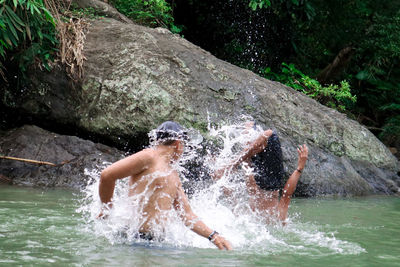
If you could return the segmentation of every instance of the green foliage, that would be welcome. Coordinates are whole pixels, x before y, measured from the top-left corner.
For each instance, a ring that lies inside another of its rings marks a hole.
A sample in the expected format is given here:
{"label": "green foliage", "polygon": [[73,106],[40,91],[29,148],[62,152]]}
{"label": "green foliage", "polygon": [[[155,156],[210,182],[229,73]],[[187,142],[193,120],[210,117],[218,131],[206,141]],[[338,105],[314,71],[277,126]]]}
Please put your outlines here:
{"label": "green foliage", "polygon": [[341,111],[345,111],[348,104],[356,102],[356,96],[353,96],[350,91],[350,84],[346,81],[340,82],[340,85],[333,85],[323,86],[316,80],[311,78],[303,73],[294,66],[294,64],[290,64],[282,63],[281,73],[275,73],[271,71],[271,68],[264,68],[264,76],[269,79],[278,81],[297,90],[307,95],[323,104]]}
{"label": "green foliage", "polygon": [[[373,0],[333,0],[329,1],[311,0],[234,0],[227,1],[198,0],[174,0],[176,7],[174,11],[176,22],[185,25],[183,33],[188,39],[222,59],[293,87],[317,99],[324,104],[341,109],[346,106],[346,113],[368,127],[380,137],[396,136],[400,145],[400,133],[394,125],[398,122],[400,98],[400,1],[396,0],[377,1]],[[322,85],[310,77],[317,77],[335,58],[345,48],[352,48],[338,70],[333,68],[329,78],[324,80],[335,85]],[[303,71],[298,72],[288,65],[282,67],[280,62],[291,62]],[[353,97],[357,94],[357,102]],[[270,69],[279,71],[273,73]]]}
{"label": "green foliage", "polygon": [[41,63],[41,66],[49,70],[48,62],[53,56],[57,42],[56,36],[55,23],[51,13],[45,8],[43,0],[0,0],[1,7],[0,8],[0,54],[2,61],[9,57],[9,61],[15,61],[18,66],[20,72],[24,73],[29,65],[37,58]]}
{"label": "green foliage", "polygon": [[101,14],[98,10],[92,7],[80,8],[77,4],[73,3],[72,3],[68,11],[70,12],[69,17],[83,18],[87,18],[92,19],[105,17],[101,15]]}
{"label": "green foliage", "polygon": [[266,8],[270,7],[274,9],[276,11],[278,11],[278,7],[283,4],[287,6],[285,7],[292,8],[290,7],[295,6],[297,7],[303,5],[305,6],[306,11],[312,11],[306,9],[312,9],[312,7],[308,4],[307,0],[289,0],[291,1],[285,0],[250,0],[249,5],[250,8],[254,11],[258,9]]}
{"label": "green foliage", "polygon": [[359,107],[356,111],[365,114],[374,120],[374,125],[369,122],[371,126],[383,128],[379,137],[389,143],[396,139],[400,142],[400,45],[400,11],[394,14],[373,14],[370,18],[370,24],[365,33],[365,37],[361,39],[355,60],[352,68],[356,74],[354,77],[355,91],[360,97],[361,101]]}
{"label": "green foliage", "polygon": [[271,6],[271,1],[269,0],[250,0],[249,5],[250,8],[254,11],[258,9],[259,7],[260,9],[264,7],[266,8]]}
{"label": "green foliage", "polygon": [[398,115],[396,116],[390,117],[390,118],[386,120],[383,128],[381,133],[379,135],[380,138],[387,141],[387,143],[392,144],[390,143],[395,143],[399,138],[398,136],[400,132],[400,115]]}
{"label": "green foliage", "polygon": [[123,14],[131,19],[136,22],[147,26],[156,27],[162,27],[169,28],[172,32],[177,33],[181,32],[182,29],[175,25],[174,24],[174,19],[172,15],[172,9],[170,5],[164,0],[111,0],[111,4],[116,8]]}
{"label": "green foliage", "polygon": [[354,52],[344,72],[339,76],[335,77],[336,81],[343,79],[349,80],[353,94],[357,95],[357,103],[349,110],[364,124],[372,130],[388,145],[393,145],[400,142],[400,132],[396,126],[399,122],[398,117],[400,113],[399,107],[400,99],[400,2],[393,0],[378,1],[370,0],[340,1],[342,0],[327,1],[309,0],[316,13],[312,20],[302,19],[298,16],[293,22],[297,30],[291,41],[296,45],[295,53],[289,61],[293,62],[308,74],[315,75],[328,65],[342,48],[349,46],[354,47]]}

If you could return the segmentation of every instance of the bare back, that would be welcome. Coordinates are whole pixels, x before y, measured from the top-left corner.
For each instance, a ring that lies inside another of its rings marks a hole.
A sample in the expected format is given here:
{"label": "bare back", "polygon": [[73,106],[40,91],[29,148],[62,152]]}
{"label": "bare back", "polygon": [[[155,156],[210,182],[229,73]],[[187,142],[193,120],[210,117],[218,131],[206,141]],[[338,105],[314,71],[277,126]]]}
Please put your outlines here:
{"label": "bare back", "polygon": [[164,214],[172,209],[174,201],[177,197],[177,192],[180,185],[180,182],[178,174],[176,170],[172,169],[168,161],[161,159],[159,151],[151,149],[147,149],[141,152],[146,153],[153,159],[146,169],[140,173],[130,177],[129,186],[130,184],[129,195],[131,197],[138,197],[140,205],[142,209],[143,220],[139,231],[144,232],[150,232],[154,226],[163,226],[168,217]]}

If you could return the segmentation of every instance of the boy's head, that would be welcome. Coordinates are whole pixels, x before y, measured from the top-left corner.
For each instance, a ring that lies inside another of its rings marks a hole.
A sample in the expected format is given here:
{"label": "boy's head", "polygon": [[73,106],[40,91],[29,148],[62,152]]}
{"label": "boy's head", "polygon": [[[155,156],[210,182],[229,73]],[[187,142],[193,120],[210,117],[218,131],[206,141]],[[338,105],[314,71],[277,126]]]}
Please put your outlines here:
{"label": "boy's head", "polygon": [[171,121],[167,121],[158,126],[156,130],[155,128],[154,134],[154,138],[156,142],[156,143],[164,145],[170,145],[175,142],[174,141],[178,140],[183,141],[187,141],[188,139],[187,131],[179,124],[175,122]]}

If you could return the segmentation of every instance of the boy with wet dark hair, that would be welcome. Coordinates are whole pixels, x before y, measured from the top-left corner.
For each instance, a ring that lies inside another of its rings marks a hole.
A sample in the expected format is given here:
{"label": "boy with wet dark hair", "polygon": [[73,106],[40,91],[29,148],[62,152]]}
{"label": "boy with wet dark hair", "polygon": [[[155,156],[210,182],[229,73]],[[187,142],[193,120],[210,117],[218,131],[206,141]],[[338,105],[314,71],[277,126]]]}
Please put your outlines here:
{"label": "boy with wet dark hair", "polygon": [[[212,230],[203,223],[193,212],[189,204],[188,199],[183,189],[178,173],[173,166],[180,158],[184,150],[185,141],[187,140],[187,134],[183,127],[176,122],[166,121],[157,128],[154,133],[153,140],[151,140],[155,145],[116,162],[102,171],[100,180],[99,193],[104,208],[112,208],[112,199],[116,180],[129,177],[129,196],[143,196],[141,200],[143,207],[141,225],[138,230],[139,237],[151,240],[157,234],[155,229],[163,228],[168,218],[165,218],[164,212],[172,209],[176,210],[187,227],[196,233],[207,238],[220,249],[232,250],[229,242],[222,237],[218,232]],[[97,217],[102,218],[106,217],[103,209]]]}
{"label": "boy with wet dark hair", "polygon": [[[248,175],[246,181],[247,188],[250,198],[250,206],[253,211],[267,212],[266,216],[271,215],[282,221],[286,221],[288,209],[292,196],[295,191],[298,181],[305,166],[308,156],[308,148],[305,144],[297,148],[298,154],[298,162],[296,170],[292,173],[283,187],[283,174],[284,176],[282,153],[279,138],[270,128],[260,134],[253,142],[249,143],[239,157],[228,166],[214,173],[213,178],[220,179],[224,173],[235,168],[244,162],[254,168],[254,172]],[[248,121],[245,128],[249,129],[255,126],[254,122]]]}

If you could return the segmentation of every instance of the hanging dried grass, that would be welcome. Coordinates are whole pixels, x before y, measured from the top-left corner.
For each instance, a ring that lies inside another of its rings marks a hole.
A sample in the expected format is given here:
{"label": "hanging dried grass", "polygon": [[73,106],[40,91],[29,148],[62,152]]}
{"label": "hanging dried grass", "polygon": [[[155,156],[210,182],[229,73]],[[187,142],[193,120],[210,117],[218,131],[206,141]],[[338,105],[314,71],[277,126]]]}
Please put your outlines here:
{"label": "hanging dried grass", "polygon": [[83,53],[85,37],[89,24],[84,18],[78,18],[70,17],[67,21],[63,15],[63,14],[67,14],[71,4],[71,1],[54,0],[46,0],[46,7],[50,10],[54,17],[58,34],[58,39],[60,43],[59,56],[61,63],[66,65],[67,73],[73,81],[78,82],[83,78],[83,68],[84,60],[86,59]]}
{"label": "hanging dried grass", "polygon": [[64,22],[59,26],[60,37],[62,36],[61,46],[60,53],[61,62],[67,66],[68,72],[71,78],[75,81],[79,81],[83,76],[83,64],[85,59],[86,59],[83,53],[85,37],[85,32],[88,28],[88,24],[85,19],[79,18],[70,18],[68,22]]}

